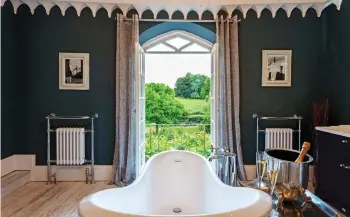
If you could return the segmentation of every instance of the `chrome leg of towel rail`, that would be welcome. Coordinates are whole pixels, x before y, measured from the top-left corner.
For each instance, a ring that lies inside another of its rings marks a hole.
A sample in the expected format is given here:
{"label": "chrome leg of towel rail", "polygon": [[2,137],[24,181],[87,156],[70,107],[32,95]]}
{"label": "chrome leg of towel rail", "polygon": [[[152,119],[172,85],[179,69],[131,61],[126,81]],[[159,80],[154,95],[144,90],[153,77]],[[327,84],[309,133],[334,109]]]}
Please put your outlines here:
{"label": "chrome leg of towel rail", "polygon": [[94,170],[94,118],[91,118],[91,132],[92,130],[91,135],[91,184],[94,184],[95,183]]}
{"label": "chrome leg of towel rail", "polygon": [[95,184],[94,171],[94,166],[95,165],[91,164],[91,169],[87,168],[85,169],[86,183],[87,184]]}
{"label": "chrome leg of towel rail", "polygon": [[56,175],[55,173],[51,173],[51,166],[50,162],[48,162],[47,173],[47,184],[52,184],[52,180],[53,178],[53,183],[56,184]]}
{"label": "chrome leg of towel rail", "polygon": [[52,177],[54,181],[54,184],[56,184],[56,174],[52,174],[51,171],[51,167],[50,150],[50,119],[47,119],[47,184],[51,184],[52,183],[52,179],[51,181]]}
{"label": "chrome leg of towel rail", "polygon": [[89,173],[89,168],[86,168],[85,171],[86,180],[86,184],[88,184],[89,176],[90,176]]}
{"label": "chrome leg of towel rail", "polygon": [[90,178],[91,176],[90,184],[95,184],[94,169],[94,163],[92,160],[91,167],[91,171]]}
{"label": "chrome leg of towel rail", "polygon": [[50,184],[51,184],[51,171],[49,170],[51,170],[50,166],[50,162],[48,162],[47,171],[47,185]]}
{"label": "chrome leg of towel rail", "polygon": [[51,172],[50,169],[51,171],[50,166],[50,162],[48,162],[47,171],[47,184],[51,184]]}

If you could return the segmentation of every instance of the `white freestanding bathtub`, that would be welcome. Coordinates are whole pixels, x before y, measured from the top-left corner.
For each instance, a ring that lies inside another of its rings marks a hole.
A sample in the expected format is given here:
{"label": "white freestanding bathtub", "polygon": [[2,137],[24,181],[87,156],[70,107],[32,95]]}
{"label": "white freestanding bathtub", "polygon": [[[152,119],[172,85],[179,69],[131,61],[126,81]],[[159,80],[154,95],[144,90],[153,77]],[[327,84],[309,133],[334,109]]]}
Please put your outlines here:
{"label": "white freestanding bathtub", "polygon": [[185,151],[167,151],[156,155],[149,159],[145,165],[139,177],[130,185],[126,187],[110,189],[101,191],[88,196],[81,201],[78,208],[79,217],[88,217],[153,216],[165,216],[169,217],[176,216],[184,216],[243,217],[264,217],[268,216],[272,208],[272,202],[268,194],[261,191],[250,188],[238,187],[233,187],[223,184],[211,168],[209,161],[198,154]]}

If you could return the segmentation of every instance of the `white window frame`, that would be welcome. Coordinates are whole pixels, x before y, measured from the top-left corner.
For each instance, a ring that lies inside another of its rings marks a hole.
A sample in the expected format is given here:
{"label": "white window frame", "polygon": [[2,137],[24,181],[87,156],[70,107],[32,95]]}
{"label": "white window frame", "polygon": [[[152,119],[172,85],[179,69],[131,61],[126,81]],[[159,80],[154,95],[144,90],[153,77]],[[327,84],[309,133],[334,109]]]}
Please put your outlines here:
{"label": "white window frame", "polygon": [[[138,43],[136,44],[137,56],[140,52],[146,54],[208,54],[212,55],[211,62],[212,66],[211,79],[211,89],[214,89],[210,91],[211,111],[211,118],[210,122],[211,126],[211,141],[214,146],[217,146],[218,128],[218,122],[217,124],[219,108],[218,107],[218,44],[216,43],[214,44],[206,40],[191,33],[184,31],[178,30],[174,30],[157,36],[143,44],[141,48]],[[136,148],[137,156],[137,163],[136,167],[137,169],[137,177],[142,170],[145,163],[144,160],[144,153],[139,153],[145,151],[145,145],[142,149],[139,141],[144,142],[138,137]],[[189,41],[189,43],[179,48],[178,48],[166,42],[177,37],[179,37]],[[149,51],[147,50],[159,44],[164,44],[169,47],[175,51]],[[207,49],[209,51],[184,51],[182,50],[194,44],[197,44]],[[140,59],[137,58],[136,64],[138,73],[142,72],[145,73],[145,58],[143,59],[143,63],[140,64]],[[138,91],[143,87],[139,87],[140,83],[138,79],[136,79],[136,90]],[[140,104],[138,102],[136,111],[139,113],[142,109],[145,113],[145,108],[140,108]],[[139,129],[138,132],[145,135],[145,124],[143,129]],[[137,114],[137,118],[141,115]],[[144,102],[144,107],[146,104]],[[140,128],[140,125],[137,126]],[[145,100],[147,96],[145,96]]]}
{"label": "white window frame", "polygon": [[[214,44],[198,36],[188,32],[180,30],[174,30],[157,36],[143,44],[142,49],[148,54],[209,54],[211,53],[214,46]],[[189,43],[179,48],[177,48],[174,46],[166,42],[177,37],[179,37],[189,41]],[[173,49],[175,51],[149,51],[147,50],[159,44],[163,44]],[[197,44],[207,49],[209,51],[182,51],[186,48],[192,45]]]}
{"label": "white window frame", "polygon": [[146,141],[145,137],[146,133],[145,104],[146,106],[145,97],[145,55],[143,50],[139,43],[135,43],[135,67],[136,71],[135,78],[136,105],[136,118],[135,125],[136,123],[135,129],[136,137],[135,139],[136,143],[135,147],[136,157],[136,176],[139,176],[145,164],[145,153]]}

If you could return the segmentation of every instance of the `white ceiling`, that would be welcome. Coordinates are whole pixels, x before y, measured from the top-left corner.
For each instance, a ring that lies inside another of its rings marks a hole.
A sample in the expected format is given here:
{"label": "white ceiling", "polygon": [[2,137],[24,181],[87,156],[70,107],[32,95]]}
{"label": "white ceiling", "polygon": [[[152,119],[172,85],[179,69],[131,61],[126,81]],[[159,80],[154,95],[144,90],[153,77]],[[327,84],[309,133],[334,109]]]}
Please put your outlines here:
{"label": "white ceiling", "polygon": [[[181,11],[186,20],[188,12],[195,11],[199,16],[200,20],[204,11],[209,10],[212,14],[216,14],[222,9],[231,15],[234,10],[237,9],[241,11],[245,18],[248,10],[252,9],[257,13],[257,17],[260,17],[261,13],[264,9],[269,9],[274,18],[278,9],[283,9],[289,17],[294,9],[299,9],[301,12],[304,18],[308,10],[315,10],[320,17],[323,9],[333,3],[339,11],[342,1],[343,0],[146,0],[148,1],[142,0],[7,0],[11,1],[14,7],[14,13],[16,13],[19,6],[22,4],[28,5],[33,15],[37,6],[42,5],[45,9],[47,14],[49,14],[52,7],[56,5],[59,7],[63,15],[65,15],[65,11],[71,6],[76,9],[78,16],[85,7],[89,7],[91,9],[93,16],[96,16],[97,11],[101,8],[105,8],[110,18],[114,9],[119,8],[125,16],[129,10],[134,9],[141,15],[145,10],[151,10],[155,16],[162,10],[165,10],[168,14],[170,18],[175,11]],[[1,0],[1,5],[2,7],[6,0]]]}

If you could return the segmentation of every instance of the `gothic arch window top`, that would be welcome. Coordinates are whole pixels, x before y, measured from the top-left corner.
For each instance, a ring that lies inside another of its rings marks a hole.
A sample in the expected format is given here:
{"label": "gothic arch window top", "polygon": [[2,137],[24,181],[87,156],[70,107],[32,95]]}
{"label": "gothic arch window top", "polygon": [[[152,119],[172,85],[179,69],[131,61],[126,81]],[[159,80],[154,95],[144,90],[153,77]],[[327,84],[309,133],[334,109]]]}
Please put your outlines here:
{"label": "gothic arch window top", "polygon": [[174,30],[176,31],[171,31],[164,34],[158,36],[144,43],[143,48],[146,53],[161,54],[165,53],[170,54],[201,54],[210,53],[213,47],[212,43],[206,40],[191,33],[178,30]]}

